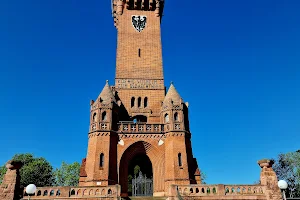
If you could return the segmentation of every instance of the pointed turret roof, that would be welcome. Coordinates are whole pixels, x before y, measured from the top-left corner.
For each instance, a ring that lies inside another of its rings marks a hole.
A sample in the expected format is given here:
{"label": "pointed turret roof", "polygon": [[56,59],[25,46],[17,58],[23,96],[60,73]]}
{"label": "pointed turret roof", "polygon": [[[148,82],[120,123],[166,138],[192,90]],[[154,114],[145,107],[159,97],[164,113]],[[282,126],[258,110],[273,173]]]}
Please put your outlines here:
{"label": "pointed turret roof", "polygon": [[114,101],[112,102],[116,102],[115,96],[114,95],[109,85],[108,80],[107,80],[105,85],[102,91],[98,97],[97,100],[99,101],[101,97],[101,102],[104,101],[102,102],[108,103]]}
{"label": "pointed turret roof", "polygon": [[194,174],[195,175],[201,175],[201,173],[199,169],[200,168],[197,168]]}
{"label": "pointed turret roof", "polygon": [[167,93],[163,102],[164,104],[172,101],[176,103],[179,103],[182,99],[178,92],[177,91],[174,85],[173,86],[173,82],[171,82],[171,84],[169,88]]}

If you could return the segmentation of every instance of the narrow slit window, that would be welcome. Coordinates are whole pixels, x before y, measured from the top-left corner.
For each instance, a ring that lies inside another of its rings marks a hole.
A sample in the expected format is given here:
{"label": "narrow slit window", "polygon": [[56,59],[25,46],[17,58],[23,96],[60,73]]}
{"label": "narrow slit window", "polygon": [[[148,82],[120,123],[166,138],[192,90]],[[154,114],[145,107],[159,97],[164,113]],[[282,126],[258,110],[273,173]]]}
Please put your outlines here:
{"label": "narrow slit window", "polygon": [[95,112],[93,115],[93,122],[96,122],[97,118],[96,119],[97,115]]}
{"label": "narrow slit window", "polygon": [[104,155],[105,154],[101,153],[100,158],[100,167],[103,167],[104,165]]}
{"label": "narrow slit window", "polygon": [[178,153],[178,164],[181,168],[182,164],[182,160],[181,153]]}
{"label": "narrow slit window", "polygon": [[138,52],[138,56],[141,57],[141,49],[139,47]]}
{"label": "narrow slit window", "polygon": [[134,107],[135,102],[135,98],[133,96],[131,99],[131,107]]}
{"label": "narrow slit window", "polygon": [[165,123],[168,123],[169,121],[169,115],[167,114],[166,113],[164,117]]}
{"label": "narrow slit window", "polygon": [[106,121],[107,117],[107,115],[105,111],[102,113],[102,121]]}
{"label": "narrow slit window", "polygon": [[139,97],[138,100],[138,106],[140,109],[141,105],[141,97]]}
{"label": "narrow slit window", "polygon": [[178,114],[177,111],[174,115],[174,121],[177,122],[179,121],[178,116]]}
{"label": "narrow slit window", "polygon": [[146,108],[148,105],[148,98],[146,96],[144,99],[144,107]]}

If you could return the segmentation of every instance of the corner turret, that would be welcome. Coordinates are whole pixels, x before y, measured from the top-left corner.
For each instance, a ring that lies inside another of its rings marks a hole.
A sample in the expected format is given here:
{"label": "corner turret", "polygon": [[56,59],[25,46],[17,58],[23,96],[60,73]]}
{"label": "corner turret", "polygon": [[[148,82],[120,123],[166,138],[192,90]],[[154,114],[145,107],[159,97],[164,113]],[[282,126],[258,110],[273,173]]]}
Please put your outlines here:
{"label": "corner turret", "polygon": [[185,128],[188,127],[188,121],[187,123],[188,118],[187,111],[187,107],[183,100],[177,91],[173,83],[172,82],[162,104],[161,119],[161,120],[165,126],[165,130],[166,132],[171,131],[176,131],[189,130]]}
{"label": "corner turret", "polygon": [[103,89],[98,97],[96,101],[91,101],[91,106],[90,127],[90,132],[93,132],[99,130],[105,131],[106,130],[111,130],[112,127],[113,129],[113,121],[117,121],[113,119],[113,111],[117,106],[116,98],[115,97],[109,84],[107,80],[106,83]]}

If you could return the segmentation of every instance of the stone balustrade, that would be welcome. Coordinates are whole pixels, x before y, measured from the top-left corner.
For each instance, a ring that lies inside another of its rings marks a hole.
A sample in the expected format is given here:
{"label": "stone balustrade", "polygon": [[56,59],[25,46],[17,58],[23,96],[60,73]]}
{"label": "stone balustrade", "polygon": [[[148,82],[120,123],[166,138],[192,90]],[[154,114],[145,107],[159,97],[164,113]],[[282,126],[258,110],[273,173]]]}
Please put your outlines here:
{"label": "stone balustrade", "polygon": [[105,122],[100,122],[102,123],[95,123],[91,124],[90,131],[95,131],[99,130],[102,131],[100,130],[105,131],[110,130],[110,126],[109,123]]}
{"label": "stone balustrade", "polygon": [[[78,199],[93,198],[114,199],[118,199],[116,198],[120,196],[120,186],[118,185],[112,185],[108,186],[98,186],[76,187],[38,187],[35,194],[31,196],[31,200],[38,199],[66,199],[64,198],[71,199]],[[23,198],[26,199],[28,196],[24,190]]]}
{"label": "stone balustrade", "polygon": [[240,195],[245,194],[250,195],[248,194],[257,195],[264,195],[265,191],[265,187],[260,185],[224,185],[225,191],[225,195]]}
{"label": "stone balustrade", "polygon": [[159,133],[164,132],[164,125],[162,124],[155,124],[137,123],[119,123],[118,126],[118,132],[129,133]]}
{"label": "stone balustrade", "polygon": [[220,195],[220,191],[219,190],[218,185],[180,185],[175,187],[177,187],[177,190],[180,196],[199,196],[216,195]]}
{"label": "stone balustrade", "polygon": [[176,193],[180,196],[215,196],[236,195],[265,195],[265,187],[260,185],[203,185],[194,185],[190,184],[192,185],[172,185],[171,187],[170,194],[174,194]]}

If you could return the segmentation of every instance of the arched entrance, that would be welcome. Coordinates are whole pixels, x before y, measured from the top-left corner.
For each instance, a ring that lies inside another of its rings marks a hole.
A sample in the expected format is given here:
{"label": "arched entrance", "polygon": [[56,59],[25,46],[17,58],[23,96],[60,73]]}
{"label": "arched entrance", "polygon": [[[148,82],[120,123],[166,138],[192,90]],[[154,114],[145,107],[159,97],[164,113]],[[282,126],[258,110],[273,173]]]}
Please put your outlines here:
{"label": "arched entrance", "polygon": [[148,156],[144,154],[138,154],[129,162],[128,171],[128,195],[131,196],[152,196],[153,194],[153,175],[152,164]]}
{"label": "arched entrance", "polygon": [[[121,186],[121,195],[124,197],[133,195],[133,191],[132,190],[133,186],[132,183],[134,179],[137,180],[137,179],[141,173],[145,181],[146,178],[151,179],[155,176],[154,175],[153,165],[150,158],[147,154],[148,149],[147,148],[150,144],[146,142],[140,141],[133,144],[126,149],[121,158],[119,169],[119,183]],[[149,184],[148,186],[148,190],[144,188],[143,187],[143,192],[147,190],[148,196],[152,196],[153,194],[153,183],[151,183],[151,189],[150,191],[149,188]],[[151,193],[150,195],[149,190]]]}

